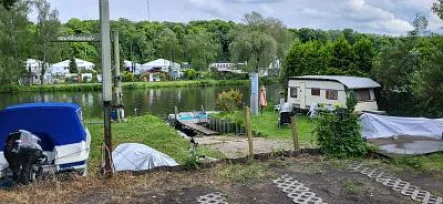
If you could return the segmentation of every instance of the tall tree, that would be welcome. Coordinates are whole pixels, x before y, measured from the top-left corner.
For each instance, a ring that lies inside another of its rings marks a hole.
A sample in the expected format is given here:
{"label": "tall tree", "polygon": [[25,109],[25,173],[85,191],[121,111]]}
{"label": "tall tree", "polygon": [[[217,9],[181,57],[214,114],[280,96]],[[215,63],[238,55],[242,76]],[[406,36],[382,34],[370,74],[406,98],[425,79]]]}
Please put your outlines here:
{"label": "tall tree", "polygon": [[27,48],[34,44],[30,41],[31,38],[29,30],[32,24],[28,21],[27,16],[29,12],[29,3],[22,1],[18,1],[9,11],[2,7],[0,7],[0,84],[17,82],[21,74],[26,71],[23,60],[31,54]]}
{"label": "tall tree", "polygon": [[69,64],[69,71],[71,74],[75,74],[79,72],[77,64],[75,58],[71,58]]}
{"label": "tall tree", "polygon": [[434,12],[435,13],[443,20],[443,0],[437,0],[437,2],[434,2],[433,5],[432,9]]}
{"label": "tall tree", "polygon": [[359,40],[353,45],[352,49],[354,56],[354,64],[356,65],[357,69],[363,72],[368,73],[372,70],[372,62],[374,55],[374,50],[372,44],[372,43],[369,39],[363,38]]}
{"label": "tall tree", "polygon": [[35,3],[37,10],[38,14],[37,21],[38,19],[37,26],[36,38],[37,42],[37,55],[43,62],[40,73],[41,77],[41,83],[44,84],[44,76],[47,70],[46,63],[51,63],[55,61],[58,52],[57,45],[51,41],[56,38],[59,32],[60,27],[60,23],[58,19],[58,10],[51,10],[50,3],[45,0],[37,0]]}
{"label": "tall tree", "polygon": [[230,45],[231,56],[233,60],[237,62],[242,61],[247,61],[249,71],[258,72],[260,69],[267,68],[269,64],[274,60],[277,53],[277,42],[269,35],[265,33],[258,31],[246,32],[248,31],[241,31],[236,38]]}
{"label": "tall tree", "polygon": [[156,52],[157,56],[160,56],[165,59],[178,62],[182,59],[181,52],[182,54],[182,48],[180,45],[176,35],[171,29],[167,28],[166,27],[159,35],[156,40],[156,48],[157,48]]}
{"label": "tall tree", "polygon": [[10,10],[12,7],[18,0],[0,0],[0,4],[1,4],[3,5],[5,9]]}
{"label": "tall tree", "polygon": [[349,70],[352,62],[353,56],[351,46],[347,40],[343,37],[342,37],[335,41],[332,45],[332,51],[331,49],[332,54],[330,63],[330,67],[335,68],[341,70]]}
{"label": "tall tree", "polygon": [[413,37],[422,36],[426,33],[426,30],[428,25],[428,21],[425,16],[418,13],[417,12],[416,17],[413,22],[414,30],[410,31],[409,34],[409,35]]}
{"label": "tall tree", "polygon": [[198,31],[195,33],[189,33],[186,37],[186,52],[190,61],[193,66],[197,71],[202,70],[206,70],[211,62],[213,62],[219,54],[221,49],[220,43],[216,41],[211,33],[204,31]]}

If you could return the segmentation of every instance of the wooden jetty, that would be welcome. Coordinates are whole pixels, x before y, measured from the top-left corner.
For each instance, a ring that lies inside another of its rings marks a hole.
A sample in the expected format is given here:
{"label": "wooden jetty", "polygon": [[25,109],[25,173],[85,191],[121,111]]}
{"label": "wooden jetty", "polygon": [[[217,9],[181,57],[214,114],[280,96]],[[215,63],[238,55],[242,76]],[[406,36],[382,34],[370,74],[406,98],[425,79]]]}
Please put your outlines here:
{"label": "wooden jetty", "polygon": [[203,134],[207,136],[216,135],[220,134],[219,133],[212,130],[208,129],[205,127],[194,122],[190,121],[176,120],[180,123],[188,128],[195,130],[195,131]]}

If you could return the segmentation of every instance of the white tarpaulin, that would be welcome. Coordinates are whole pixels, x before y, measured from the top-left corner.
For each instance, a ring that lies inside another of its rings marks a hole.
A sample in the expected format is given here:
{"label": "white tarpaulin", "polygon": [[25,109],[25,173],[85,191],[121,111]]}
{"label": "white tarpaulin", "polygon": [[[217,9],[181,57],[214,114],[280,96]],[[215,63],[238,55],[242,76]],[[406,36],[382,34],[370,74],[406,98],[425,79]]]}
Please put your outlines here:
{"label": "white tarpaulin", "polygon": [[142,171],[152,169],[156,167],[165,166],[175,166],[179,164],[176,161],[167,155],[160,152],[148,146],[142,144],[134,143],[126,143],[124,144],[118,145],[116,149],[112,153],[115,171]]}
{"label": "white tarpaulin", "polygon": [[388,137],[405,135],[412,136],[420,136],[441,139],[443,131],[443,119],[433,119],[417,117],[416,118],[410,117],[400,117],[381,115],[368,113],[364,113],[360,116],[360,120],[363,131],[363,137],[368,139],[383,138],[388,138]]}

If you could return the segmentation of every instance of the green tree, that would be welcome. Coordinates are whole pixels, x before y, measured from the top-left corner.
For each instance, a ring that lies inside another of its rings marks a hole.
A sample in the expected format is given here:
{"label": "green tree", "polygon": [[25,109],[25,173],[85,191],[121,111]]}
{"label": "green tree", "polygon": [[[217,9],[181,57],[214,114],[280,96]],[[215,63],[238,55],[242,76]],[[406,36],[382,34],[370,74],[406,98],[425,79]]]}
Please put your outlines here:
{"label": "green tree", "polygon": [[437,2],[434,2],[433,5],[432,9],[434,13],[436,13],[442,20],[443,18],[443,0],[437,0]]}
{"label": "green tree", "polygon": [[267,68],[272,61],[275,57],[277,52],[277,48],[276,41],[272,37],[265,33],[258,31],[254,31],[250,32],[242,31],[238,35],[234,41],[230,45],[231,56],[234,62],[243,61],[247,61],[249,71],[258,72],[260,69]]}
{"label": "green tree", "polygon": [[341,70],[348,70],[352,67],[349,66],[351,65],[353,61],[353,57],[352,48],[348,41],[343,37],[341,37],[336,41],[332,44],[331,53],[330,67],[335,68]]}
{"label": "green tree", "polygon": [[29,29],[33,28],[32,23],[28,21],[27,16],[29,12],[29,3],[22,1],[18,1],[10,10],[6,10],[3,6],[0,9],[0,84],[10,84],[19,80],[21,74],[26,71],[23,61],[27,56],[31,56],[32,47],[34,44],[32,41],[32,33]]}
{"label": "green tree", "polygon": [[51,7],[47,0],[39,0],[35,2],[38,14],[37,21],[38,19],[37,26],[36,38],[37,42],[37,50],[36,48],[38,58],[44,62],[42,65],[40,75],[42,85],[44,81],[44,76],[46,72],[47,68],[46,66],[48,62],[52,63],[57,59],[55,58],[57,51],[58,53],[57,45],[51,41],[56,38],[59,32],[60,24],[58,17],[58,10],[51,10]]}
{"label": "green tree", "polygon": [[213,35],[205,31],[198,31],[195,33],[189,33],[186,37],[186,52],[189,60],[193,66],[197,71],[206,70],[208,69],[210,63],[214,61],[220,52],[221,48],[219,43],[214,39]]}
{"label": "green tree", "polygon": [[372,61],[374,57],[375,54],[372,43],[369,39],[365,38],[363,38],[359,40],[353,45],[352,49],[354,56],[354,63],[358,69],[359,70],[363,72],[368,73],[372,70]]}
{"label": "green tree", "polygon": [[5,9],[10,10],[12,7],[18,0],[0,0],[0,4],[1,4],[3,5]]}
{"label": "green tree", "polygon": [[71,58],[69,64],[69,71],[71,74],[78,73],[79,73],[79,72],[76,62],[74,58]]}
{"label": "green tree", "polygon": [[167,28],[166,27],[159,35],[156,40],[156,48],[157,48],[156,52],[157,56],[160,56],[165,59],[172,61],[180,61],[182,58],[181,54],[182,52],[182,48],[180,45],[176,35],[171,29]]}

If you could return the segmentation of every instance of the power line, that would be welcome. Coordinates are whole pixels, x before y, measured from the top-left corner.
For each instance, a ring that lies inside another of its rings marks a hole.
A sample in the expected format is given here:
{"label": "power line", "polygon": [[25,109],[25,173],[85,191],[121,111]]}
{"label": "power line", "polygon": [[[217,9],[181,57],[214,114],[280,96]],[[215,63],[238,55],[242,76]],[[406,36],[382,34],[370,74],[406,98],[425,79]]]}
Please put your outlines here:
{"label": "power line", "polygon": [[150,5],[149,0],[147,0],[147,4],[148,18],[149,23],[151,19],[150,18]]}

